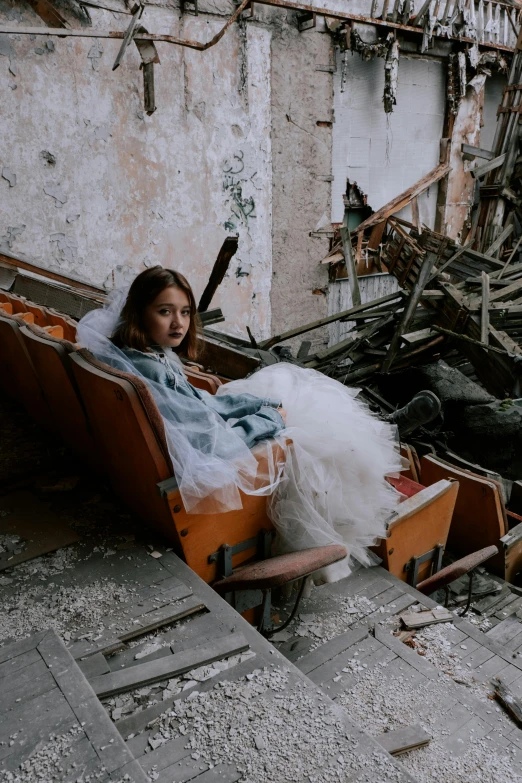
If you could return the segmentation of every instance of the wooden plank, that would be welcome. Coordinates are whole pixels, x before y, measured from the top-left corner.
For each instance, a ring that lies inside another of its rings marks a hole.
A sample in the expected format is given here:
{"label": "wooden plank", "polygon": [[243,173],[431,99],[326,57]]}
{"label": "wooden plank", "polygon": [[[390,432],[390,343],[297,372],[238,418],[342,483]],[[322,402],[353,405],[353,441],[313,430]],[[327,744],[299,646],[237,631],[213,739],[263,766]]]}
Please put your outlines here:
{"label": "wooden plank", "polygon": [[95,676],[99,676],[104,674],[110,672],[110,667],[105,657],[102,653],[98,653],[82,661],[78,662],[79,667],[87,679],[91,679]]}
{"label": "wooden plank", "polygon": [[119,635],[120,641],[126,641],[132,639],[156,629],[174,622],[202,610],[206,608],[199,598],[191,597],[185,601],[178,607],[167,606],[148,613],[138,618],[132,629],[125,633]]}
{"label": "wooden plank", "polygon": [[[342,666],[338,674],[332,677],[327,683],[322,685],[322,689],[328,696],[331,700],[336,700],[344,693],[350,690],[356,685],[359,680],[359,675],[342,670],[348,666]],[[387,647],[383,645],[379,645],[379,647],[370,651],[363,651],[363,654],[357,655],[357,659],[364,668],[365,673],[378,666],[386,668],[395,660],[399,660],[397,656]],[[345,659],[342,663],[347,663]]]}
{"label": "wooden plank", "polygon": [[508,286],[500,289],[490,294],[490,302],[492,302],[510,297],[513,294],[521,290],[522,288],[522,280],[517,280]]}
{"label": "wooden plank", "polygon": [[515,228],[513,224],[511,223],[503,230],[497,238],[486,250],[486,254],[493,256],[500,248],[506,240],[511,234]]}
{"label": "wooden plank", "polygon": [[238,245],[238,238],[235,236],[230,236],[225,239],[214,264],[207,284],[201,296],[198,306],[198,312],[207,311],[210,304],[217,289],[221,283],[229,267],[230,261],[237,251]]}
{"label": "wooden plank", "polygon": [[[189,689],[148,707],[116,722],[116,726],[122,737],[126,738],[133,734],[144,731],[149,724],[169,709],[175,701],[186,699],[193,690]],[[260,662],[260,658],[257,654],[247,660],[198,685],[199,692],[211,689],[220,681],[232,678],[237,680],[249,674],[262,663],[266,663],[266,659]]]}
{"label": "wooden plank", "polygon": [[74,643],[67,648],[74,659],[85,659],[98,653],[111,654],[120,650],[124,647],[124,643],[117,636],[107,633],[94,640],[83,640]]}
{"label": "wooden plank", "polygon": [[165,768],[155,781],[155,783],[186,783],[186,781],[192,780],[208,770],[208,764],[201,759],[197,761],[187,756],[186,758],[169,767]]}
{"label": "wooden plank", "polygon": [[489,310],[490,284],[489,277],[485,271],[482,271],[481,276],[482,297],[481,302],[481,342],[485,344],[489,344]]}
{"label": "wooden plank", "polygon": [[412,319],[424,289],[428,282],[436,256],[432,252],[427,252],[422,262],[417,279],[413,287],[405,304],[403,312],[390,344],[388,352],[382,366],[382,372],[385,373],[389,372],[400,346],[402,336],[406,331]]}
{"label": "wooden plank", "polygon": [[[44,664],[44,670],[29,672],[34,667],[28,667],[21,672],[19,672],[17,677],[13,679],[13,686],[8,690],[0,689],[0,715],[14,707],[18,704],[33,700],[57,688],[57,685],[52,675]],[[21,675],[29,675],[26,677]]]}
{"label": "wooden plank", "polygon": [[503,645],[510,641],[522,632],[522,623],[516,618],[508,617],[493,628],[486,632],[486,636],[498,644]]}
{"label": "wooden plank", "polygon": [[382,207],[364,221],[355,229],[358,233],[381,222],[402,209],[409,204],[412,199],[419,195],[448,174],[452,167],[445,163],[441,163],[416,183]]}
{"label": "wooden plank", "polygon": [[522,671],[522,662],[512,656],[513,654],[487,635],[482,632],[463,618],[456,617],[454,621],[454,625],[468,634],[468,636],[474,639],[497,655],[511,665]]}
{"label": "wooden plank", "polygon": [[112,672],[92,679],[91,684],[96,694],[101,698],[157,682],[168,677],[173,677],[205,664],[239,653],[248,649],[249,645],[242,633],[235,633],[223,639],[200,647],[195,650],[189,650],[124,670]]}
{"label": "wooden plank", "polygon": [[322,645],[300,659],[295,663],[299,670],[308,675],[320,666],[346,650],[350,647],[368,636],[368,628],[362,626],[351,631],[341,634],[325,644]]}
{"label": "wooden plank", "polygon": [[380,642],[388,647],[400,657],[412,666],[423,675],[431,679],[438,679],[438,673],[436,668],[420,656],[413,650],[402,643],[388,631],[377,625],[375,628],[375,638]]}
{"label": "wooden plank", "polygon": [[350,233],[348,226],[348,217],[349,213],[347,207],[345,209],[343,224],[340,230],[341,239],[343,248],[344,257],[348,275],[349,283],[352,295],[352,302],[355,307],[361,304],[361,296],[354,259],[353,257]]}
{"label": "wooden plank", "polygon": [[461,148],[463,155],[469,155],[467,156],[477,157],[488,160],[492,160],[495,158],[495,154],[493,152],[466,144],[462,144]]}
{"label": "wooden plank", "polygon": [[0,664],[12,658],[15,658],[36,648],[38,644],[43,638],[48,631],[40,631],[31,636],[16,642],[9,643],[2,647],[0,647]]}
{"label": "wooden plank", "polygon": [[404,294],[399,291],[384,296],[367,303],[361,304],[352,308],[313,322],[308,323],[304,325],[272,337],[260,343],[259,348],[267,350],[277,344],[307,332],[321,327],[337,321],[346,320],[350,320],[350,317],[366,310],[373,309],[393,301],[403,298]]}
{"label": "wooden plank", "polygon": [[36,649],[32,649],[14,658],[9,659],[2,664],[0,664],[0,678],[11,678],[16,672],[41,661],[40,655]]}
{"label": "wooden plank", "polygon": [[379,743],[386,751],[392,755],[398,755],[420,747],[426,746],[431,741],[432,737],[420,726],[409,726],[384,733],[376,737]]}
{"label": "wooden plank", "polygon": [[190,735],[184,735],[169,741],[152,751],[142,756],[140,760],[140,764],[146,773],[150,773],[153,767],[157,773],[189,756],[194,752],[192,748],[186,747],[190,739]]}
{"label": "wooden plank", "polygon": [[490,160],[486,163],[482,165],[470,170],[470,172],[475,179],[477,179],[483,176],[489,172],[494,170],[501,166],[504,163],[506,156],[505,152],[504,154]]}
{"label": "wooden plank", "polygon": [[[361,658],[383,648],[383,645],[372,636],[368,635],[360,642],[350,648],[346,649],[337,655],[311,671],[307,675],[311,681],[322,687],[335,677],[340,675],[348,660],[352,658],[357,652],[357,658]],[[297,665],[300,665],[298,660]]]}

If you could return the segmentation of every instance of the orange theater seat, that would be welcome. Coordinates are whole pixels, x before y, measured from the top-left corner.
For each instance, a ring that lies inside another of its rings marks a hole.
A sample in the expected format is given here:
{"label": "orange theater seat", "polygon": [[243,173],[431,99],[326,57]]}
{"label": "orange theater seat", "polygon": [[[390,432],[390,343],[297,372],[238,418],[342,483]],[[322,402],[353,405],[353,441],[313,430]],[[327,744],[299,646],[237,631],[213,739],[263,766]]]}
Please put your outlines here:
{"label": "orange theater seat", "polygon": [[52,429],[52,422],[49,408],[45,399],[29,354],[23,341],[20,329],[25,323],[19,316],[10,315],[0,310],[0,382],[4,390],[16,401],[21,401],[28,412],[39,424],[47,429]]}
{"label": "orange theater seat", "polygon": [[72,343],[53,334],[51,330],[62,332],[62,327],[48,327],[44,330],[34,325],[25,325],[20,328],[20,332],[50,410],[56,431],[69,448],[93,470],[99,473],[103,468],[103,462],[99,450],[95,444],[85,410],[77,389],[69,358],[75,347]]}

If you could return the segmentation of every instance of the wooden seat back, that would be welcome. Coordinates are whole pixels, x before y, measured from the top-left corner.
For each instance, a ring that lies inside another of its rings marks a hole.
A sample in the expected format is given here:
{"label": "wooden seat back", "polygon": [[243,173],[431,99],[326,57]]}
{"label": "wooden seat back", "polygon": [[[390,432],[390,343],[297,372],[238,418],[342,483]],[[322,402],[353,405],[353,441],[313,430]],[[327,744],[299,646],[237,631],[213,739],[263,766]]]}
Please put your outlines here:
{"label": "wooden seat back", "polygon": [[[21,336],[31,360],[51,413],[57,433],[71,450],[94,470],[99,473],[103,463],[98,449],[96,449],[89,422],[75,382],[69,358],[75,347],[71,342],[54,336],[48,331],[34,325],[24,324],[20,329]],[[58,327],[48,327],[55,330]]]}
{"label": "wooden seat back", "polygon": [[[209,507],[204,513],[190,514],[186,512],[174,478],[162,419],[148,386],[137,377],[117,370],[99,361],[84,348],[70,355],[73,372],[92,427],[96,442],[103,454],[115,491],[143,521],[163,534],[199,576],[209,583],[218,576],[215,563],[209,563],[208,557],[223,544],[233,545],[256,536],[261,529],[270,529],[272,526],[266,514],[266,497],[242,496],[243,506],[241,510],[217,514]],[[253,556],[253,551],[245,551],[237,556],[234,566]],[[162,485],[161,495],[158,485]]]}
{"label": "wooden seat back", "polygon": [[67,316],[49,308],[44,308],[48,325],[62,327],[64,340],[65,339],[73,343],[76,343],[76,329],[77,325],[75,321]]}
{"label": "wooden seat back", "polygon": [[42,327],[48,326],[49,324],[45,314],[45,308],[30,301],[22,297],[9,292],[3,292],[2,298],[0,296],[0,301],[11,303],[13,314],[21,315],[27,313],[31,313],[34,319],[34,323]]}
{"label": "wooden seat back", "polygon": [[47,429],[52,429],[52,422],[49,408],[46,401],[34,367],[21,335],[20,328],[25,322],[18,317],[0,310],[0,383],[5,392],[16,401],[21,401],[27,411],[39,424]]}
{"label": "wooden seat back", "polygon": [[[423,484],[429,486],[443,479],[453,479],[459,482],[460,487],[448,539],[448,549],[456,555],[463,556],[492,545],[499,545],[499,539],[508,532],[505,512],[498,483],[452,465],[433,455],[427,455],[421,459],[421,477]],[[502,553],[490,560],[487,567],[504,577],[504,563]]]}
{"label": "wooden seat back", "polygon": [[[372,548],[383,561],[383,567],[403,581],[409,581],[409,574],[404,567],[410,562],[412,557],[419,557],[439,546],[445,547],[459,488],[459,483],[442,480],[430,487],[425,488],[400,503],[395,514],[387,524],[387,537]],[[432,561],[427,561],[419,566],[417,582],[419,582],[431,575]]]}

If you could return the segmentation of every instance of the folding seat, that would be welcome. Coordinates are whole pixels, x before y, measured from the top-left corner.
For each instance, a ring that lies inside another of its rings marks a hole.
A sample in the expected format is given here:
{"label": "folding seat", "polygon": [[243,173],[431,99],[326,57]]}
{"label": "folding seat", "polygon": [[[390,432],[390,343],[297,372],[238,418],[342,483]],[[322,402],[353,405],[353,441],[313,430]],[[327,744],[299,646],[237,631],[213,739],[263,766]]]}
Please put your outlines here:
{"label": "folding seat", "polygon": [[459,490],[459,484],[455,481],[441,480],[429,487],[425,487],[403,477],[399,479],[388,479],[399,491],[406,495],[406,499],[398,505],[397,510],[387,521],[387,536],[371,549],[383,560],[382,566],[398,578],[415,586],[441,568],[443,555]]}
{"label": "folding seat", "polygon": [[507,513],[503,501],[501,483],[492,478],[486,478],[433,455],[427,455],[421,459],[421,479],[423,484],[430,485],[443,479],[456,479],[459,483],[460,487],[454,514],[448,538],[448,549],[457,556],[464,556],[483,548],[496,545],[500,553],[489,562],[488,567],[492,572],[509,581],[514,581],[516,574],[522,570],[522,522],[509,530]]}
{"label": "folding seat", "polygon": [[52,330],[62,331],[62,327],[49,327],[42,329],[37,326],[26,324],[20,327],[20,332],[50,410],[56,432],[70,449],[75,454],[96,472],[100,472],[103,465],[99,450],[95,445],[85,410],[76,386],[69,359],[69,355],[76,349],[73,343],[52,334]]}
{"label": "folding seat", "polygon": [[[52,421],[49,409],[29,354],[25,346],[20,330],[25,322],[21,317],[10,315],[0,308],[0,382],[5,392],[16,401],[21,402],[29,413],[39,424],[47,429],[52,429]],[[33,316],[27,312],[25,316]]]}

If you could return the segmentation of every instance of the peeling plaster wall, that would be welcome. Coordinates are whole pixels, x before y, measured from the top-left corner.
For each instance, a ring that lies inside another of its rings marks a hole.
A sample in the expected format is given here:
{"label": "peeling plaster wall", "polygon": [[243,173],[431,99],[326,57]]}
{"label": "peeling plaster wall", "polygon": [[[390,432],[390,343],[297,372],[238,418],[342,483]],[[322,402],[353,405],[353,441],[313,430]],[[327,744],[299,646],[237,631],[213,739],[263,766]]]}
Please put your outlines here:
{"label": "peeling plaster wall", "polygon": [[468,84],[465,95],[460,102],[455,120],[451,141],[450,156],[450,163],[451,169],[447,179],[446,202],[443,219],[447,235],[454,239],[458,238],[468,216],[473,199],[475,187],[475,181],[469,171],[475,164],[463,159],[461,150],[463,143],[479,147],[482,112],[484,101],[484,86],[486,79],[485,74],[477,74]]}
{"label": "peeling plaster wall", "polygon": [[[385,114],[382,101],[384,86],[384,60],[378,57],[366,63],[358,54],[347,53],[343,55],[337,53],[337,67],[334,77],[334,100],[335,122],[333,130],[333,157],[332,222],[342,222],[344,211],[342,196],[346,189],[346,180],[355,181],[368,198],[368,203],[375,211],[419,180],[438,164],[444,117],[445,95],[445,76],[443,64],[436,60],[428,60],[401,55],[398,70],[397,104],[390,116]],[[419,213],[422,221],[433,228],[436,211],[437,185],[433,185],[419,199]],[[411,216],[409,206],[400,214],[407,219]]]}
{"label": "peeling plaster wall", "polygon": [[[332,90],[332,72],[333,46],[331,36],[320,29],[298,32],[295,13],[288,12],[289,24],[282,27],[272,41],[272,84],[273,98],[272,117],[273,183],[273,257],[272,312],[274,333],[280,333],[301,324],[327,316],[327,297],[325,293],[328,282],[327,267],[319,265],[329,248],[327,239],[308,236],[323,221],[330,221]],[[326,329],[307,333],[306,338],[312,342],[313,349],[327,343]],[[298,337],[296,347],[302,341]]]}
{"label": "peeling plaster wall", "polygon": [[[254,22],[235,25],[217,45],[204,53],[166,44],[158,44],[161,63],[155,70],[157,112],[150,117],[143,114],[140,60],[135,46],[129,47],[118,71],[110,71],[121,42],[111,40],[5,36],[0,39],[0,87],[3,95],[0,141],[0,247],[26,255],[45,267],[75,274],[85,280],[109,288],[130,282],[138,271],[158,263],[177,268],[189,278],[199,297],[224,238],[229,234],[239,233],[239,249],[213,304],[222,307],[227,319],[224,330],[244,336],[247,323],[259,338],[271,334],[272,234],[272,169],[271,126],[272,108],[271,61],[272,31],[270,25]],[[148,29],[206,41],[222,27],[225,18],[184,16],[173,8],[148,8],[142,20]],[[42,27],[44,23],[26,6],[11,6],[0,0],[0,20]],[[96,10],[92,12],[94,28],[124,29],[129,19]],[[287,252],[286,263],[301,265],[299,250]],[[293,152],[286,158],[286,167],[293,170]],[[287,222],[293,203],[286,202]],[[323,213],[329,196],[325,191]]]}

